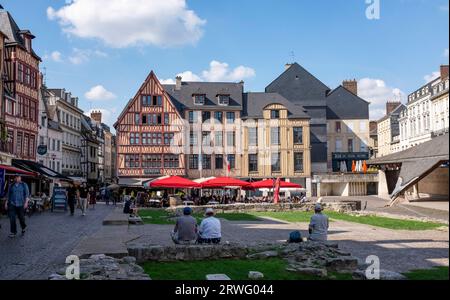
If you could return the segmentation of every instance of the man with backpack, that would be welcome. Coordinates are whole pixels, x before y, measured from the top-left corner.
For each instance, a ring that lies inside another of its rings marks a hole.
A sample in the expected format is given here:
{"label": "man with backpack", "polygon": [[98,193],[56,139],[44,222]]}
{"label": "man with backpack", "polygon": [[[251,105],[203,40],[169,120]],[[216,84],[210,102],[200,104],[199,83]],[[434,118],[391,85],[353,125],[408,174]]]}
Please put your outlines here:
{"label": "man with backpack", "polygon": [[30,197],[28,185],[21,181],[21,176],[17,174],[15,177],[14,182],[10,185],[8,193],[8,198],[5,204],[5,209],[8,213],[10,220],[10,233],[9,237],[12,238],[16,237],[17,233],[17,229],[16,218],[18,217],[22,231],[22,235],[24,235],[26,230],[25,215],[25,210],[28,208],[29,198]]}

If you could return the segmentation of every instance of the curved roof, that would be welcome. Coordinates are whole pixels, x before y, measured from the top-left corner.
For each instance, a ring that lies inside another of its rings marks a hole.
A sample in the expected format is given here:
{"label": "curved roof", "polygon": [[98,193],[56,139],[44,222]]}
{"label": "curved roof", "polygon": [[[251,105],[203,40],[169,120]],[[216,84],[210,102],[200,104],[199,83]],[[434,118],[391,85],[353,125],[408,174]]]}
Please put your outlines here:
{"label": "curved roof", "polygon": [[288,118],[310,119],[301,105],[296,104],[289,101],[278,93],[245,93],[243,97],[243,112],[242,117],[243,119],[254,118],[263,118],[263,110],[268,106],[274,104],[278,104],[282,105],[287,108],[288,112]]}

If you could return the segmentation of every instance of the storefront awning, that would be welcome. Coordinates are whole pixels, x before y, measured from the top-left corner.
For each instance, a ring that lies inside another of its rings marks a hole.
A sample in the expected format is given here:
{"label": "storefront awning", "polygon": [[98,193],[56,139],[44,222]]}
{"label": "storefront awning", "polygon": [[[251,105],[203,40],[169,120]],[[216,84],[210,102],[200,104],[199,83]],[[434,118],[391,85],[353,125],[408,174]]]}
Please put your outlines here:
{"label": "storefront awning", "polygon": [[12,162],[13,166],[19,168],[27,170],[31,172],[37,173],[45,177],[52,179],[57,179],[65,181],[72,181],[71,179],[55,171],[50,169],[39,163],[31,161],[23,160],[15,160],[15,158]]}
{"label": "storefront awning", "polygon": [[11,175],[20,174],[26,176],[36,176],[36,173],[23,170],[12,166],[0,165],[0,169],[1,169],[5,170],[6,174],[7,175]]}

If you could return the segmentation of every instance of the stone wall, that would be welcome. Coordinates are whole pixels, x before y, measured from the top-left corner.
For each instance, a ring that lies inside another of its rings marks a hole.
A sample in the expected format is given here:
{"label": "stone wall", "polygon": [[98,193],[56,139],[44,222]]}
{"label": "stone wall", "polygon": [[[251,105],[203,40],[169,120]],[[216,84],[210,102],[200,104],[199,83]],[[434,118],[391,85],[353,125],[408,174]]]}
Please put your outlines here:
{"label": "stone wall", "polygon": [[[272,212],[295,211],[314,211],[314,207],[315,203],[291,203],[275,204],[269,203],[267,204],[238,204],[218,205],[196,206],[191,206],[193,212],[203,214],[207,208],[213,208],[216,213],[234,213],[257,212]],[[328,210],[340,212],[349,212],[356,211],[361,209],[361,201],[345,201],[347,202],[324,203],[322,204],[325,210]],[[182,213],[184,206],[180,206],[176,207],[171,207],[166,209],[170,214],[177,215],[182,215]]]}

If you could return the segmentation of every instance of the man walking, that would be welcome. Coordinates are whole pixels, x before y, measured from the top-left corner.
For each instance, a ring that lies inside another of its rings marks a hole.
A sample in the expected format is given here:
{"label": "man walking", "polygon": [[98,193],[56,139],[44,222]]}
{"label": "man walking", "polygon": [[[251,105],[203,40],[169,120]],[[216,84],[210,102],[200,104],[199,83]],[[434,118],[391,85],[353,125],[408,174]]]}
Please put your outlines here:
{"label": "man walking", "polygon": [[70,210],[70,215],[74,217],[75,205],[77,202],[77,201],[79,194],[78,188],[72,183],[67,193],[68,197],[68,203]]}
{"label": "man walking", "polygon": [[25,210],[27,209],[29,200],[29,189],[26,183],[22,182],[20,175],[16,175],[14,181],[9,188],[8,195],[8,199],[5,203],[5,209],[8,213],[10,220],[10,233],[9,237],[12,238],[16,237],[17,231],[16,217],[18,217],[22,231],[22,235],[24,235],[26,230],[25,217]]}
{"label": "man walking", "polygon": [[86,214],[86,213],[88,202],[89,193],[87,188],[85,184],[83,184],[83,185],[79,190],[79,205],[82,212],[82,216],[85,216]]}

